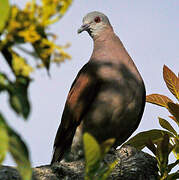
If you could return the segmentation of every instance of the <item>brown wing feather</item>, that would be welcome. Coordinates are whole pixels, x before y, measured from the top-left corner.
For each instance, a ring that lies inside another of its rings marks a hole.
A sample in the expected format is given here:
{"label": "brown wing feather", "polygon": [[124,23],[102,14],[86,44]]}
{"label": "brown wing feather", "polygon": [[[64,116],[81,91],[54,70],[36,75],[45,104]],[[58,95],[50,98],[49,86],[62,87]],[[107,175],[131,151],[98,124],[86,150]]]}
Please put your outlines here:
{"label": "brown wing feather", "polygon": [[63,156],[65,151],[66,151],[70,148],[77,126],[80,124],[83,117],[86,113],[88,107],[95,97],[95,95],[97,92],[97,80],[95,79],[89,64],[86,64],[81,70],[77,76],[71,88],[67,98],[61,121],[61,123],[57,132],[54,144],[54,152],[53,157],[51,163],[53,163],[61,160]]}

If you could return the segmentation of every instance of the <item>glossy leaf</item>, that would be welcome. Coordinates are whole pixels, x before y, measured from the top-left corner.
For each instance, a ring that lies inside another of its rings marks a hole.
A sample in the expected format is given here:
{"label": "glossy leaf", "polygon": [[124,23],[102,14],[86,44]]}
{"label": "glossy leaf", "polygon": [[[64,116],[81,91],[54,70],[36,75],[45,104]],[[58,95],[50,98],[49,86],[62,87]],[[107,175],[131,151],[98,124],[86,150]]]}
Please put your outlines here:
{"label": "glossy leaf", "polygon": [[163,71],[163,77],[166,84],[171,93],[179,100],[179,78],[165,65],[164,64]]}
{"label": "glossy leaf", "polygon": [[177,136],[177,132],[175,130],[168,121],[164,119],[159,117],[158,120],[159,118],[159,122],[162,127],[167,130],[171,132],[175,135]]}
{"label": "glossy leaf", "polygon": [[154,155],[156,155],[156,147],[152,141],[150,140],[148,140],[146,144],[146,147],[152,152],[153,152]]}
{"label": "glossy leaf", "polygon": [[84,133],[83,138],[84,149],[85,155],[86,168],[85,170],[86,174],[86,178],[84,179],[88,179],[92,178],[90,176],[91,174],[92,176],[99,167],[101,158],[101,152],[100,147],[96,140],[88,133]]}
{"label": "glossy leaf", "polygon": [[5,123],[1,116],[0,117],[0,164],[4,161],[6,154],[8,150],[8,146],[9,140],[8,133],[6,128]]}
{"label": "glossy leaf", "polygon": [[170,136],[168,137],[173,137],[173,133],[172,135],[170,132],[162,130],[154,129],[152,130],[146,131],[139,133],[126,142],[125,144],[130,145],[140,150],[144,148],[149,143],[147,142],[152,141],[152,143],[156,144],[157,142],[162,140],[164,134],[168,134]]}
{"label": "glossy leaf", "polygon": [[147,102],[158,105],[163,107],[168,108],[168,102],[173,102],[171,99],[166,96],[158,94],[150,94],[152,95],[147,95],[146,98],[146,102]]}
{"label": "glossy leaf", "polygon": [[168,134],[164,134],[161,141],[157,142],[157,147],[156,156],[159,161],[159,166],[163,166],[161,168],[165,169],[168,163],[169,149],[169,136]]}
{"label": "glossy leaf", "polygon": [[179,123],[179,104],[177,104],[169,102],[168,105],[169,111],[175,118],[177,122],[178,125]]}
{"label": "glossy leaf", "polygon": [[9,16],[9,9],[10,11],[9,1],[7,0],[1,0],[0,3],[0,15],[1,13],[0,18],[0,34],[2,32],[5,26]]}

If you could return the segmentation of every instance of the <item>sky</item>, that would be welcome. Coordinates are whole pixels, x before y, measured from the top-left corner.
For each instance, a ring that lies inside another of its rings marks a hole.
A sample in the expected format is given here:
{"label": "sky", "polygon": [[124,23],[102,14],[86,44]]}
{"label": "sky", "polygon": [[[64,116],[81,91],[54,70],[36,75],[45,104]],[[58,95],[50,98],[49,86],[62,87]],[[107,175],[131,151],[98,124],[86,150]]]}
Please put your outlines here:
{"label": "sky", "polygon": [[[8,123],[21,135],[28,146],[33,167],[42,165],[49,164],[52,156],[53,143],[60,121],[67,95],[71,85],[79,70],[89,59],[93,49],[93,44],[92,40],[86,32],[78,35],[76,30],[81,26],[83,16],[89,12],[94,11],[99,11],[105,13],[110,20],[115,32],[120,38],[136,65],[143,78],[146,88],[147,94],[156,93],[167,95],[176,102],[176,99],[169,92],[163,80],[162,75],[163,64],[165,64],[174,72],[178,75],[179,69],[179,16],[179,0],[145,0],[147,1],[137,0],[132,1],[130,0],[115,0],[111,1],[107,0],[91,0],[85,1],[75,0],[63,18],[58,22],[51,26],[50,30],[59,36],[57,43],[64,46],[67,42],[71,42],[71,47],[67,51],[73,58],[58,66],[52,65],[50,72],[52,77],[50,79],[45,70],[36,71],[31,75],[34,79],[30,86],[29,92],[32,108],[28,121],[25,121],[14,113],[9,107],[7,100],[8,96],[4,93],[0,95],[1,104],[0,108],[4,115],[8,119]],[[158,117],[169,119],[167,110],[163,108],[153,105],[147,103],[145,109],[143,117],[138,128],[132,136],[142,131],[159,128]],[[4,165],[15,165],[9,154],[4,162]],[[11,72],[2,60],[0,69],[8,73]],[[12,2],[17,4],[22,7],[26,1],[22,0],[12,0]],[[173,126],[175,124],[170,121]]]}

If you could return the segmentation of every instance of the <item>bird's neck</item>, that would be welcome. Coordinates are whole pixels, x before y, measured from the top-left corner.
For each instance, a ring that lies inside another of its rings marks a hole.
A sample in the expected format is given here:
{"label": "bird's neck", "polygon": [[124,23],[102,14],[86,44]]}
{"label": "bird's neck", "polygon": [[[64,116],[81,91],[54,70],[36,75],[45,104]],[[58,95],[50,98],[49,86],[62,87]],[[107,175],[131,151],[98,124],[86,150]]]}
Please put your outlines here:
{"label": "bird's neck", "polygon": [[92,54],[90,60],[94,61],[103,62],[108,62],[112,63],[116,65],[123,65],[127,66],[130,70],[132,72],[137,75],[139,79],[141,78],[135,65],[133,61],[126,50],[121,41],[115,34],[112,28],[108,27],[110,28],[106,28],[103,32],[101,32],[99,37],[93,38],[94,44],[94,46]]}
{"label": "bird's neck", "polygon": [[130,58],[127,52],[119,38],[116,36],[112,28],[110,26],[104,30],[97,36],[93,38],[94,45],[92,54],[91,59],[93,59],[99,61],[114,61],[115,63],[119,63],[122,61],[126,61],[126,59]]}

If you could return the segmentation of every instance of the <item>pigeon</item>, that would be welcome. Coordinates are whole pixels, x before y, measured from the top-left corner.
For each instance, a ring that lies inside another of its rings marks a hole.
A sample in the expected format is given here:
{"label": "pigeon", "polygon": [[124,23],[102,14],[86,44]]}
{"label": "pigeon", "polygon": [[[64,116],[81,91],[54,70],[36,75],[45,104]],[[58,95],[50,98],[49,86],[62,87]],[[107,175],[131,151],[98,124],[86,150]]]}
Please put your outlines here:
{"label": "pigeon", "polygon": [[87,31],[92,38],[94,46],[90,60],[82,67],[74,81],[69,92],[62,116],[60,125],[57,132],[54,143],[54,150],[51,165],[55,162],[60,162],[63,158],[65,153],[69,152],[74,143],[77,144],[82,144],[82,136],[86,131],[93,136],[97,141],[100,144],[106,140],[111,138],[115,138],[115,142],[113,146],[115,148],[124,143],[132,134],[137,128],[141,120],[145,105],[145,96],[146,98],[145,86],[142,78],[133,61],[124,47],[119,37],[115,34],[108,18],[106,15],[100,12],[95,11],[87,14],[83,19],[83,25],[79,28],[78,33],[85,31]]}

